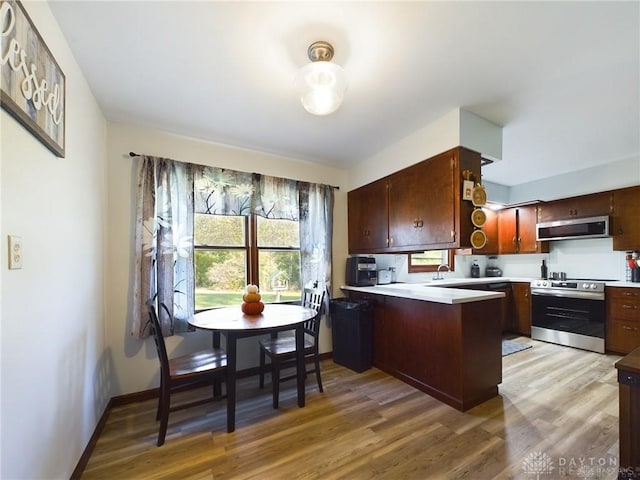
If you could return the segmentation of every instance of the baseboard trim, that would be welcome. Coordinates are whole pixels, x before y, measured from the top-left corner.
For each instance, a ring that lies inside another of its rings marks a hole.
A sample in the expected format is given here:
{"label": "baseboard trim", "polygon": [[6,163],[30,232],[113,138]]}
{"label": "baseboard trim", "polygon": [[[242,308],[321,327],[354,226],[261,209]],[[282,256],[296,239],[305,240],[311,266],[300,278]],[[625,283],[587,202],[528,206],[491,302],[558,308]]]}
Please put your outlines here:
{"label": "baseboard trim", "polygon": [[[69,480],[80,480],[81,477],[87,465],[99,438],[106,425],[107,420],[111,410],[114,407],[148,400],[158,398],[159,392],[159,388],[155,388],[138,392],[112,397],[107,404],[101,417]],[[259,374],[259,367],[253,367],[251,368],[242,370],[237,373],[237,378],[246,378]],[[332,352],[320,354],[320,360],[332,359]]]}
{"label": "baseboard trim", "polygon": [[113,397],[107,404],[99,421],[75,468],[70,477],[70,480],[79,480],[81,477],[89,461],[90,457],[101,434],[104,429],[107,420],[112,407],[113,407]]}

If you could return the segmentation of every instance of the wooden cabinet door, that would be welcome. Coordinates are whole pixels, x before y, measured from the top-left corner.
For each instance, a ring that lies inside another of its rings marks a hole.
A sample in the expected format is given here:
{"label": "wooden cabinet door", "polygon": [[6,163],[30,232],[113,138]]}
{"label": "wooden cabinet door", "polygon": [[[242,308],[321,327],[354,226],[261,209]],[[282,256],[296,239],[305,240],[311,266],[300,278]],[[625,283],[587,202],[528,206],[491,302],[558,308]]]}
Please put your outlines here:
{"label": "wooden cabinet door", "polygon": [[[456,157],[454,152],[447,152],[430,159],[425,163],[425,167],[428,172],[427,180],[422,187],[425,191],[424,214],[427,231],[425,237],[426,245],[440,248],[455,247],[460,245],[460,240],[456,238],[456,217],[459,207],[460,196],[458,183],[458,169],[456,165]],[[470,224],[470,216],[465,221]]]}
{"label": "wooden cabinet door", "polygon": [[617,190],[613,191],[613,216],[612,221],[613,249],[627,251],[640,249],[640,186]]}
{"label": "wooden cabinet door", "polygon": [[428,226],[425,222],[426,205],[428,201],[428,195],[424,188],[424,177],[429,174],[423,162],[391,175],[389,179],[389,246],[399,248],[406,247],[410,248],[425,245],[428,240]]}
{"label": "wooden cabinet door", "polygon": [[498,232],[499,254],[510,254],[517,253],[517,208],[508,208],[498,211]]}
{"label": "wooden cabinet door", "polygon": [[517,333],[524,335],[531,335],[531,304],[530,285],[527,283],[519,282],[511,284],[511,298],[512,302],[511,315],[511,320],[510,325],[512,330]]}
{"label": "wooden cabinet door", "polygon": [[455,157],[451,152],[427,160],[403,170],[391,176],[389,180],[389,240],[391,248],[408,250],[415,249],[426,249],[436,245],[443,246],[455,242],[455,235],[451,232],[455,230],[454,163]]}
{"label": "wooden cabinet door", "polygon": [[386,249],[388,236],[387,180],[383,179],[348,192],[348,235],[349,253],[369,253]]}
{"label": "wooden cabinet door", "polygon": [[576,218],[582,218],[606,215],[611,215],[612,199],[611,191],[598,193],[541,203],[539,213],[539,222],[546,222]]}
{"label": "wooden cabinet door", "polygon": [[538,242],[536,239],[537,205],[527,205],[518,208],[517,222],[518,240],[518,253],[548,253],[549,249],[549,242]]}
{"label": "wooden cabinet door", "polygon": [[388,297],[385,303],[388,322],[388,336],[385,340],[391,350],[389,357],[389,366],[397,372],[401,372],[414,378],[421,378],[421,367],[425,364],[422,362],[421,351],[425,345],[423,336],[416,320],[419,316],[415,301],[401,298]]}

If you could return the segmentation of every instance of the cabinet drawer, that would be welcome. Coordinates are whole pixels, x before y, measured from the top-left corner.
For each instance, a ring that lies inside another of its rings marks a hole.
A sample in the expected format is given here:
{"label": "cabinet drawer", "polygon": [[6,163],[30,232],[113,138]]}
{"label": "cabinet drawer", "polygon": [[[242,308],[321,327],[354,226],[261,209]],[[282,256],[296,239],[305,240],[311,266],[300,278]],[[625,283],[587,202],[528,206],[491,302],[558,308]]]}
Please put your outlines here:
{"label": "cabinet drawer", "polygon": [[626,321],[607,321],[606,342],[606,350],[624,354],[629,353],[640,346],[640,325],[638,322]]}
{"label": "cabinet drawer", "polygon": [[624,320],[632,322],[640,322],[640,302],[635,302],[631,300],[622,299],[609,302],[608,311],[609,315],[612,320]]}
{"label": "cabinet drawer", "polygon": [[620,301],[624,300],[640,302],[640,288],[630,288],[610,287],[606,287],[606,296],[608,300],[613,300]]}

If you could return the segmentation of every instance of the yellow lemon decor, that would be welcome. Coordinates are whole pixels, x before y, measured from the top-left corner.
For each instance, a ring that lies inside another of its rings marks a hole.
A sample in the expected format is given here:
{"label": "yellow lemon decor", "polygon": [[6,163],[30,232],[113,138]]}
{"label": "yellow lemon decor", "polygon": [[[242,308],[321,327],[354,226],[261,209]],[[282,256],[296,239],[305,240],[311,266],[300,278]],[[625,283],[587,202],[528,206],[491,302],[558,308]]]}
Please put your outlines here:
{"label": "yellow lemon decor", "polygon": [[245,292],[243,295],[243,302],[241,306],[242,312],[248,315],[256,315],[261,313],[264,309],[264,304],[261,300],[261,296],[257,285],[250,284],[245,287]]}

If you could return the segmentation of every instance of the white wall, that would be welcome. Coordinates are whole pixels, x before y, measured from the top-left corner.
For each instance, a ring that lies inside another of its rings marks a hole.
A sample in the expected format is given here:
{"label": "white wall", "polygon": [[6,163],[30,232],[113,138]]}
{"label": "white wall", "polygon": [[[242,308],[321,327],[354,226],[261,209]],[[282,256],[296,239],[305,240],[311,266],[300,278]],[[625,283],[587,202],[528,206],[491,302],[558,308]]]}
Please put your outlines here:
{"label": "white wall", "polygon": [[510,187],[509,203],[513,204],[535,200],[541,200],[545,201],[616,189],[640,184],[640,157],[636,156],[612,162],[601,166],[589,168],[566,174],[517,185]]}
{"label": "white wall", "polygon": [[498,161],[502,158],[502,128],[472,113],[459,108],[455,108],[422,128],[408,135],[386,148],[355,166],[350,168],[348,190],[354,189],[458,146],[462,146],[482,154],[487,158]]}
{"label": "white wall", "polygon": [[[46,2],[22,2],[25,8],[66,76],[66,158],[57,158],[3,110],[0,114],[1,275],[0,306],[1,326],[1,457],[0,478],[7,479],[69,478],[93,432],[111,394],[104,317],[103,225],[105,214],[106,123],[68,47]],[[23,269],[8,271],[7,238],[9,234],[21,236],[23,243]]]}
{"label": "white wall", "polygon": [[457,146],[460,144],[460,109],[454,109],[421,129],[407,136],[366,160],[350,168],[348,174],[348,191],[376,180]]}
{"label": "white wall", "polygon": [[[161,156],[181,161],[340,186],[335,192],[333,261],[334,265],[334,296],[340,296],[339,286],[343,281],[347,253],[346,206],[346,171],[262,153],[210,143],[128,125],[110,124],[108,146],[108,191],[109,213],[107,223],[107,303],[108,343],[110,347],[110,359],[113,364],[112,376],[114,396],[157,387],[159,383],[157,358],[152,340],[135,340],[130,335],[131,316],[130,303],[133,280],[136,160],[129,157],[128,152]],[[167,345],[171,355],[211,345],[211,333],[200,331],[168,338]],[[240,340],[238,361],[240,369],[258,366],[257,337]],[[331,351],[331,332],[323,321],[321,333],[321,352]]]}

